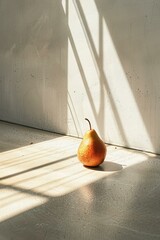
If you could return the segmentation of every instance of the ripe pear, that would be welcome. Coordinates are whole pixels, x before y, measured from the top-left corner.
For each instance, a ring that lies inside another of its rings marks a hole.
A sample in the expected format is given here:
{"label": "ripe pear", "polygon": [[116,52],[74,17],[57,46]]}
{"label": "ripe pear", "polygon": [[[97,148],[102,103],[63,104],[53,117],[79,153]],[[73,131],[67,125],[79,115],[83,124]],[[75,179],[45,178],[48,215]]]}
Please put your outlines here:
{"label": "ripe pear", "polygon": [[88,121],[90,128],[91,129],[87,131],[84,136],[79,146],[77,154],[79,161],[85,166],[91,167],[95,167],[103,163],[104,160],[106,155],[107,150],[106,146],[102,140],[100,138],[94,129],[92,129],[90,121],[86,118],[84,119]]}

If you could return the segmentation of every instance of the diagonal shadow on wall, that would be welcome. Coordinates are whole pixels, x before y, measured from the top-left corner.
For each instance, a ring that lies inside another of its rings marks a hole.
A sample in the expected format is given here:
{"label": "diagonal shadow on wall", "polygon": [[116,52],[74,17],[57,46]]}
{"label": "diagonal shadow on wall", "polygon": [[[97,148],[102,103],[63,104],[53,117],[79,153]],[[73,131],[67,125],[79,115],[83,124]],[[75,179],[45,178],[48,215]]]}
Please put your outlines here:
{"label": "diagonal shadow on wall", "polygon": [[[108,99],[116,122],[121,140],[117,141],[115,136],[108,138],[109,142],[134,148],[152,151],[159,153],[159,126],[158,122],[159,116],[159,82],[154,80],[158,78],[159,72],[158,64],[159,59],[156,55],[154,45],[159,53],[159,48],[158,41],[159,37],[158,30],[158,15],[157,10],[159,6],[156,0],[147,4],[142,3],[129,2],[125,1],[121,3],[117,1],[95,1],[97,12],[99,17],[98,21],[99,27],[99,49],[97,51],[94,41],[95,40],[87,20],[89,18],[85,12],[87,5],[78,0],[73,3],[82,28],[96,68],[99,74],[99,81],[101,90],[100,95],[100,106],[98,112],[95,106],[95,100],[92,96],[92,93],[83,67],[84,65],[81,60],[79,51],[76,47],[72,34],[68,25],[68,35],[76,61],[93,113],[95,119],[99,130],[104,139],[107,139],[107,131],[109,134],[114,130],[113,119],[107,122],[107,114],[110,115],[110,111],[106,107],[106,95]],[[70,14],[68,8],[68,15]]]}

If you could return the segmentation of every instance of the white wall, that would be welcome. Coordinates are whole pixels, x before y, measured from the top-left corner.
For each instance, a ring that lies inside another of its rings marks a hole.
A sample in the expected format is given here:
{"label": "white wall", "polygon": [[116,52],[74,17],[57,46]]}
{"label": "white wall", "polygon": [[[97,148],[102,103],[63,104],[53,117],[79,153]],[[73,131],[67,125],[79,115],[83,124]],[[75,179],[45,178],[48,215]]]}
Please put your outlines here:
{"label": "white wall", "polygon": [[60,1],[44,0],[46,1],[38,0],[4,0],[0,1],[0,119],[49,130],[61,132],[66,132],[67,126],[67,110],[66,106],[67,98],[67,77],[66,73],[67,59],[67,34],[64,15]]}
{"label": "white wall", "polygon": [[0,2],[0,119],[81,137],[88,128],[88,124],[84,120],[85,116],[91,119],[92,125],[106,142],[149,151],[160,153],[160,128],[159,124],[160,110],[160,32],[159,28],[160,20],[160,1],[154,0],[143,0],[139,1],[131,0],[79,0],[75,1],[69,0],[56,1],[28,0],[21,1],[17,0],[10,1],[6,0]]}

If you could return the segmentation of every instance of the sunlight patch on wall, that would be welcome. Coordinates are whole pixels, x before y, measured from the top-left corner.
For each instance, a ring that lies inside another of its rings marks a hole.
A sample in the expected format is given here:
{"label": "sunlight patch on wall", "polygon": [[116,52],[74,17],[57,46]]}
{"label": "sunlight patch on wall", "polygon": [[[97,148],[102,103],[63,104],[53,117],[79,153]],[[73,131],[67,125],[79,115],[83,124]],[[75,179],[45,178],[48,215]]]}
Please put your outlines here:
{"label": "sunlight patch on wall", "polygon": [[[99,38],[99,15],[96,7],[94,1],[89,1],[86,6],[85,1],[70,1],[68,7],[68,28],[69,34],[68,39],[68,90],[69,94],[68,103],[69,107],[68,112],[68,127],[69,133],[73,136],[82,136],[86,129],[86,126],[84,122],[84,118],[87,117],[92,120],[92,125],[99,131],[98,119],[100,115],[105,107],[105,101],[102,105],[102,88],[101,83],[99,80],[101,72],[97,63],[99,56],[100,52],[99,45],[100,45]],[[71,113],[71,108],[74,106],[75,111]],[[87,9],[88,3],[90,7]],[[72,107],[70,102],[73,102]],[[103,118],[103,123],[105,120]]]}
{"label": "sunlight patch on wall", "polygon": [[[93,119],[95,119],[100,107],[100,98],[101,98],[99,78],[99,73],[96,69],[91,46],[89,40],[86,38],[88,33],[92,38],[90,27],[87,27],[87,31],[84,29],[88,23],[82,22],[85,19],[82,19],[84,13],[82,7],[77,3],[69,1],[68,10],[68,29],[69,33],[68,36],[68,89],[69,95],[68,104],[70,104],[70,100],[74,104],[74,108],[76,111],[76,115],[70,113],[70,110],[73,106],[69,105],[68,113],[68,117],[69,133],[76,136],[78,131],[78,136],[82,136],[82,130],[84,133],[84,123],[80,121],[81,122],[76,123],[78,119],[83,119],[87,116],[93,116]],[[99,44],[98,31],[98,22],[96,22],[97,29],[95,36],[97,36],[97,45]],[[92,121],[97,124],[95,120]],[[98,19],[95,20],[98,21]]]}
{"label": "sunlight patch on wall", "polygon": [[[140,140],[139,145],[139,149],[143,148],[144,145],[150,147],[153,149],[152,143],[149,136],[141,115],[140,111],[138,107],[138,103],[136,101],[132,92],[131,87],[128,82],[127,77],[122,66],[116,51],[114,44],[107,26],[105,20],[103,20],[103,49],[104,57],[103,55],[104,63],[104,72],[105,74],[109,92],[111,92],[112,96],[119,118],[121,122],[126,139],[130,140],[130,136],[132,136],[132,147],[136,146],[137,142],[137,132],[139,132],[139,138],[143,137],[143,143]],[[110,111],[114,113],[114,108],[113,110],[111,106]],[[109,137],[115,139],[114,135]],[[142,143],[142,147],[141,144]]]}
{"label": "sunlight patch on wall", "polygon": [[[138,100],[135,96],[131,84],[128,79],[120,59],[122,56],[118,56],[117,50],[108,27],[106,20],[100,10],[96,6],[94,1],[90,0],[88,1],[63,1],[63,6],[67,21],[68,27],[68,91],[69,95],[68,104],[68,134],[76,136],[82,136],[86,129],[84,119],[86,116],[91,120],[92,124],[97,130],[100,135],[103,136],[104,141],[133,148],[144,149],[150,151],[154,151],[153,143],[151,141],[150,136],[143,117]],[[136,86],[134,84],[134,92]]]}
{"label": "sunlight patch on wall", "polygon": [[89,49],[92,55],[94,55],[93,51],[95,51],[98,56],[99,52],[99,44],[100,46],[99,37],[99,14],[96,6],[94,1],[93,0],[90,0],[86,1],[75,1],[75,5],[74,3],[77,13],[77,14],[81,23],[81,26],[83,30],[88,46]]}

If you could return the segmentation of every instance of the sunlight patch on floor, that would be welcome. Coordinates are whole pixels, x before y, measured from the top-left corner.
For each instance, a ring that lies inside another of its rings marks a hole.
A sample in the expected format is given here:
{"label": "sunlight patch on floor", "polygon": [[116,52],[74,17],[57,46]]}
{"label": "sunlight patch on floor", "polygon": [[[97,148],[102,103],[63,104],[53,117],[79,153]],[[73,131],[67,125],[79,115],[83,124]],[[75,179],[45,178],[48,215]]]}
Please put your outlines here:
{"label": "sunlight patch on floor", "polygon": [[76,138],[64,136],[61,137],[35,144],[0,153],[0,172],[1,170],[0,185],[1,189],[0,196],[0,206],[1,212],[0,217],[0,221],[3,221],[8,218],[39,205],[54,197],[59,197],[72,192],[82,187],[95,182],[98,180],[123,170],[125,168],[144,161],[148,159],[147,154],[140,152],[112,146],[108,146],[108,154],[103,164],[96,168],[86,168],[79,162],[76,155],[77,149],[81,140]]}

